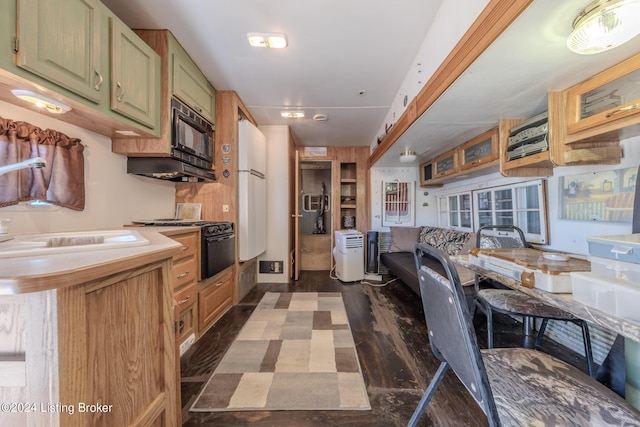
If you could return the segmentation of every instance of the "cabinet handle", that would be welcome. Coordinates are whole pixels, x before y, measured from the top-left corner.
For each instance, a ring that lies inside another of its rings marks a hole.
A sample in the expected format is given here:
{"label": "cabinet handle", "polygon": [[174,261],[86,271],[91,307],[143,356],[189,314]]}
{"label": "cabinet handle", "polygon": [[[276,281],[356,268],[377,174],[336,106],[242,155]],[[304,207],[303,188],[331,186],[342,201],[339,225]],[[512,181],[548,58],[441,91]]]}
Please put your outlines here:
{"label": "cabinet handle", "polygon": [[178,301],[178,305],[181,305],[189,301],[190,297],[191,296],[187,296],[185,299]]}
{"label": "cabinet handle", "polygon": [[294,218],[301,218],[304,216],[300,214],[292,214],[291,217]]}
{"label": "cabinet handle", "polygon": [[184,251],[188,250],[190,246],[188,245],[183,245],[182,250],[183,251]]}
{"label": "cabinet handle", "polygon": [[219,287],[223,285],[223,282],[219,282],[214,286]]}
{"label": "cabinet handle", "polygon": [[482,161],[483,160],[476,160],[474,161],[470,164],[475,165],[480,164]]}
{"label": "cabinet handle", "polygon": [[626,111],[638,109],[639,105],[638,103],[635,104],[629,105],[629,106],[617,109],[605,115],[607,116],[604,117],[609,118],[618,113]]}
{"label": "cabinet handle", "polygon": [[179,274],[175,277],[179,278],[182,278],[187,276],[191,273],[188,271],[187,272]]}
{"label": "cabinet handle", "polygon": [[98,79],[98,81],[95,85],[94,88],[97,92],[98,91],[100,90],[104,80],[100,73],[97,69],[94,68],[94,72]]}
{"label": "cabinet handle", "polygon": [[118,102],[122,102],[123,97],[125,92],[120,82],[118,82],[116,83],[117,89],[116,94],[116,98]]}

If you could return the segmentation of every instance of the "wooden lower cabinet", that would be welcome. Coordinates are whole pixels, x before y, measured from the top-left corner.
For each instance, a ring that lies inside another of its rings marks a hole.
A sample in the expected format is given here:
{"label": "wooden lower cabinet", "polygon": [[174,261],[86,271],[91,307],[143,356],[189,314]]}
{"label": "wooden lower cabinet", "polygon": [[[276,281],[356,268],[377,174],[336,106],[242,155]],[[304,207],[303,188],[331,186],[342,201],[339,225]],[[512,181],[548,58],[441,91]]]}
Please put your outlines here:
{"label": "wooden lower cabinet", "polygon": [[196,312],[197,290],[196,284],[195,282],[174,293],[175,307],[176,334],[177,345],[178,345],[185,341],[188,337],[196,332]]}
{"label": "wooden lower cabinet", "polygon": [[60,426],[100,426],[177,425],[175,368],[175,345],[173,331],[173,302],[171,296],[169,269],[170,262],[166,262],[143,267],[139,270],[120,273],[114,277],[96,282],[61,290],[58,297],[60,360],[60,402],[109,405],[110,412],[80,413],[60,415]]}
{"label": "wooden lower cabinet", "polygon": [[205,284],[200,290],[198,294],[198,329],[200,334],[207,330],[211,325],[226,309],[232,305],[233,287],[233,267],[231,267],[209,280]]}
{"label": "wooden lower cabinet", "polygon": [[8,382],[0,380],[0,401],[22,403],[30,402],[37,406],[34,410],[11,413],[0,411],[0,425],[62,426],[67,427],[156,426],[175,426],[179,424],[178,390],[176,380],[175,336],[173,332],[173,292],[170,274],[171,260],[167,259],[116,272],[98,279],[60,289],[5,297],[0,298],[0,341],[22,356],[17,362],[24,365],[24,375],[17,375]]}

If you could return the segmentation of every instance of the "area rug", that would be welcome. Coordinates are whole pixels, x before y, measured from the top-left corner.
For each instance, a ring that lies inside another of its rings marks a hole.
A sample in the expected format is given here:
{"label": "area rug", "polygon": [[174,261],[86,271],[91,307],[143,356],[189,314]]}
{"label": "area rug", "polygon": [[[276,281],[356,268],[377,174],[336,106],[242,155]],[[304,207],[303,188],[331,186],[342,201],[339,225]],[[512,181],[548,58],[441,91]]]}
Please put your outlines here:
{"label": "area rug", "polygon": [[366,410],[371,409],[341,293],[302,292],[298,293],[266,293],[219,364],[192,406],[191,411],[201,412],[267,410]]}

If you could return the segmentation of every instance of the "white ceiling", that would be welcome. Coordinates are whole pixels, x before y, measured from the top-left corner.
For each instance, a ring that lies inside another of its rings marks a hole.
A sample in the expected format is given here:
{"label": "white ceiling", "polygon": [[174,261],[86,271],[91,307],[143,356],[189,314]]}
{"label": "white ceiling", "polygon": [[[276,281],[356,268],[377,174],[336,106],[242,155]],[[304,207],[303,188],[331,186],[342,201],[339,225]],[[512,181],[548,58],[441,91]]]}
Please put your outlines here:
{"label": "white ceiling", "polygon": [[[375,140],[391,104],[408,72],[431,23],[443,0],[124,0],[102,0],[110,9],[132,28],[169,28],[218,90],[236,90],[260,125],[290,125],[297,145],[320,146],[368,146]],[[550,90],[562,90],[640,51],[640,37],[609,52],[590,56],[577,55],[566,48],[566,39],[576,16],[591,0],[535,0],[517,20],[405,134],[375,165],[399,166],[399,152],[408,147],[419,154],[418,161],[427,159],[496,126],[499,118],[529,117],[546,109],[546,93]],[[282,32],[288,35],[289,47],[282,50],[251,48],[245,38],[248,32]],[[306,118],[300,120],[282,119],[278,113],[287,107],[305,110]],[[312,116],[319,113],[330,117],[327,123],[314,122]]]}
{"label": "white ceiling", "polygon": [[[368,146],[374,141],[395,96],[412,63],[442,0],[174,0],[102,0],[105,4],[131,28],[170,29],[218,90],[233,90],[237,92],[260,125],[290,125],[297,144],[313,146]],[[287,35],[290,46],[281,50],[250,47],[246,35],[250,32],[281,32]],[[282,119],[279,112],[285,109],[302,109],[306,115],[305,119]],[[329,119],[324,124],[311,119],[316,114],[325,114]]]}

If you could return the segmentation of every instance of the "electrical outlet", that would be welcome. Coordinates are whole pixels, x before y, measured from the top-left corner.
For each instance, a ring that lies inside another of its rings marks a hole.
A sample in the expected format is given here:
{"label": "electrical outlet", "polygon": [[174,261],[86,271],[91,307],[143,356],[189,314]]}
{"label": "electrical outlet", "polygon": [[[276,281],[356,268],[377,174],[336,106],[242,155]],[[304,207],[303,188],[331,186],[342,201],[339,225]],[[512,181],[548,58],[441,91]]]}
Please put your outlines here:
{"label": "electrical outlet", "polygon": [[227,212],[229,212],[229,205],[222,205],[222,211],[226,213]]}

